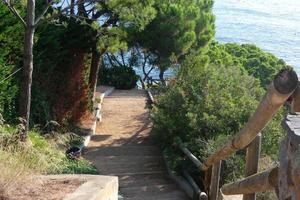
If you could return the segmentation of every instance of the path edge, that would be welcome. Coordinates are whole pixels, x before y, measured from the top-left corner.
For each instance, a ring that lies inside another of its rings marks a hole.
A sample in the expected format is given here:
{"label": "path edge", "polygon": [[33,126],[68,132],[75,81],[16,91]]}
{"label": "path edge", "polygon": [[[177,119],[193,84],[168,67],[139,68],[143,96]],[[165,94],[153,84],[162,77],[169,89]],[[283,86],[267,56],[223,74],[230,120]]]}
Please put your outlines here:
{"label": "path edge", "polygon": [[99,96],[95,98],[94,105],[94,116],[92,126],[88,129],[87,134],[87,135],[82,138],[84,138],[82,148],[81,146],[81,150],[82,150],[87,147],[91,139],[91,136],[94,135],[95,135],[98,122],[101,123],[102,121],[102,105],[105,97],[109,96],[115,89],[115,87],[111,87],[104,92],[99,95]]}
{"label": "path edge", "polygon": [[60,175],[44,175],[37,177],[37,178],[52,180],[71,180],[69,181],[76,180],[82,180],[84,183],[79,186],[75,191],[66,195],[63,199],[64,200],[118,200],[118,187],[119,189],[118,177],[114,176],[93,175],[73,174],[64,174]]}

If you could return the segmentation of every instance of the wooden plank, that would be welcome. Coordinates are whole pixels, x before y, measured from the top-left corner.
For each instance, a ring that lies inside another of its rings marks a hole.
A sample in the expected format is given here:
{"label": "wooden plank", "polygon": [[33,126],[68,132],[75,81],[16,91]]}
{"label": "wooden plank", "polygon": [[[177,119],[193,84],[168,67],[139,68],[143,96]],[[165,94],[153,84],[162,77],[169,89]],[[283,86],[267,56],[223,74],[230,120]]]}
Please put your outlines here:
{"label": "wooden plank", "polygon": [[[246,164],[245,173],[246,177],[250,176],[257,173],[258,171],[259,164],[259,160],[261,148],[261,132],[252,142],[247,149],[246,158]],[[253,194],[246,194],[243,196],[243,200],[256,200],[256,193],[251,193]]]}
{"label": "wooden plank", "polygon": [[219,161],[219,162],[213,165],[212,168],[211,182],[210,186],[209,197],[210,200],[216,200],[218,199],[219,191],[219,182],[220,178],[221,166],[222,161]]}
{"label": "wooden plank", "polygon": [[210,166],[227,157],[238,150],[244,148],[249,145],[259,132],[263,129],[276,113],[278,110],[286,101],[292,94],[296,88],[298,84],[298,80],[297,76],[295,72],[291,70],[283,70],[276,76],[273,82],[270,86],[266,95],[258,106],[255,112],[251,118],[250,118],[245,126],[233,140],[228,143],[214,154],[207,158],[203,165],[202,170],[208,170]]}
{"label": "wooden plank", "polygon": [[245,194],[249,194],[257,192],[262,192],[273,189],[278,186],[278,167],[275,167],[275,168],[256,174],[248,177],[239,181],[227,184],[222,187],[221,190],[224,195],[230,195]]}

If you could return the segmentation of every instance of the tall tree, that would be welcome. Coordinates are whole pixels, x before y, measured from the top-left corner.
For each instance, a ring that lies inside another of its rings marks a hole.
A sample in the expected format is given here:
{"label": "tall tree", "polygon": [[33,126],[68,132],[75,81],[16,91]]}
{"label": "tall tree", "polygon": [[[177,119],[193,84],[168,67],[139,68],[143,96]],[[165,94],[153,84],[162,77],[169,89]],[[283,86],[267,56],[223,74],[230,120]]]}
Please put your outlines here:
{"label": "tall tree", "polygon": [[31,88],[32,82],[33,60],[33,50],[34,36],[35,30],[37,26],[51,5],[55,1],[51,0],[46,2],[46,7],[42,13],[36,18],[35,14],[36,10],[36,4],[35,0],[27,0],[26,7],[26,14],[25,21],[18,11],[14,5],[12,0],[2,0],[2,1],[24,26],[25,30],[24,38],[23,65],[22,76],[21,87],[20,110],[20,117],[23,118],[24,127],[24,131],[21,136],[21,140],[26,140],[29,123],[30,112],[31,100]]}
{"label": "tall tree", "polygon": [[89,22],[90,23],[102,18],[103,22],[99,24],[97,24],[98,30],[101,34],[96,36],[95,44],[92,48],[92,59],[89,80],[90,89],[94,95],[95,92],[99,68],[100,60],[103,54],[108,50],[114,52],[120,48],[124,48],[124,42],[126,41],[127,35],[134,31],[141,31],[154,17],[156,13],[154,8],[152,6],[155,0],[145,0],[147,1],[135,0],[131,1],[125,0],[114,0],[110,1],[101,1],[91,15],[87,12],[85,16],[91,16]]}
{"label": "tall tree", "polygon": [[[46,14],[48,10],[54,3],[57,4],[61,1],[57,0],[48,0],[43,3],[44,8],[40,12],[36,18],[36,0],[27,0],[24,6],[25,8],[25,19],[21,16],[19,12],[16,8],[14,0],[2,0],[2,1],[23,25],[25,29],[24,38],[23,64],[21,85],[20,90],[20,104],[19,113],[22,120],[24,126],[24,130],[21,136],[21,140],[25,141],[27,137],[27,131],[28,133],[30,115],[31,99],[31,87],[32,83],[33,63],[33,53],[34,37],[35,31],[40,22],[44,19]],[[70,6],[65,6],[65,1],[62,1],[61,6],[65,7],[61,11],[60,13],[64,13],[66,11],[70,9]],[[60,15],[54,14],[55,18]],[[17,2],[20,4],[21,2]]]}
{"label": "tall tree", "polygon": [[[100,60],[105,52],[114,52],[120,49],[126,49],[126,39],[131,30],[138,31],[143,29],[155,16],[155,10],[152,6],[154,0],[114,0],[106,1],[102,0],[92,1],[85,1],[73,0],[72,8],[62,17],[55,21],[44,30],[38,30],[43,32],[40,36],[37,43],[37,49],[38,59],[46,60],[50,62],[39,62],[39,70],[35,73],[39,73],[45,78],[41,79],[35,75],[35,85],[40,92],[38,92],[48,105],[39,105],[51,112],[45,112],[49,117],[48,113],[58,121],[68,119],[73,122],[78,122],[87,109],[90,102],[86,100],[94,93],[96,87]],[[56,6],[48,12],[54,15],[65,8]],[[41,81],[50,83],[44,88]],[[49,96],[49,94],[56,94],[57,97]],[[65,56],[60,56],[63,50]],[[54,26],[53,23],[58,24],[61,26]],[[39,118],[35,114],[34,119]],[[39,109],[35,106],[34,111]],[[65,7],[69,4],[65,2]],[[64,80],[64,84],[59,83]],[[61,80],[59,81],[50,81],[52,80]],[[52,87],[48,87],[51,83]]]}
{"label": "tall tree", "polygon": [[[94,95],[96,89],[100,60],[105,52],[114,52],[118,49],[126,49],[126,37],[132,32],[139,32],[155,17],[156,11],[152,6],[154,4],[154,0],[112,0],[108,1],[102,0],[89,1],[73,0],[70,5],[76,5],[72,15],[70,12],[70,16],[79,19],[92,28],[95,32],[93,39],[93,43],[91,47],[91,60],[89,78],[88,77],[90,93]],[[77,13],[74,11],[77,10]]]}
{"label": "tall tree", "polygon": [[155,7],[157,11],[157,14],[154,20],[149,23],[142,32],[134,35],[133,38],[142,48],[146,49],[156,56],[159,69],[160,69],[160,79],[164,82],[164,72],[173,64],[178,64],[184,56],[193,50],[198,50],[207,45],[214,35],[214,17],[212,13],[213,0],[156,0]]}

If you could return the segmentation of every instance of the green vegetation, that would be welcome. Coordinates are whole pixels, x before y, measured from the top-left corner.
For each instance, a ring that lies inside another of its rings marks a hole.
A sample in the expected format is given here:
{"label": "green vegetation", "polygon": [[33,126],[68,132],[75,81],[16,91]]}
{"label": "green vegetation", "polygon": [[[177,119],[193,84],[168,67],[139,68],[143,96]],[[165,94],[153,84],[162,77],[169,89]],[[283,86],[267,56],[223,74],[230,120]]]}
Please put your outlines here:
{"label": "green vegetation", "polygon": [[[225,53],[224,46],[219,45],[215,54],[211,48],[207,55],[191,55],[185,59],[176,77],[165,90],[166,91],[157,96],[157,103],[154,107],[152,113],[155,130],[163,140],[162,143],[175,169],[179,170],[186,164],[178,150],[174,149],[174,144],[181,142],[187,146],[198,158],[203,159],[212,153],[240,130],[247,121],[249,117],[255,110],[265,91],[261,86],[262,82],[247,71],[241,63],[248,63],[248,57],[243,57],[239,59],[229,54],[223,61],[221,55],[219,60],[210,60],[213,55],[221,54]],[[283,110],[281,110],[263,131],[263,154],[271,157],[276,158],[278,154],[278,145],[283,133],[281,126],[281,121],[283,117]],[[240,177],[244,171],[244,159],[245,153],[241,151],[232,157],[226,160],[222,169],[223,177],[226,182]],[[258,78],[265,76],[270,80],[273,78],[273,74],[279,71],[283,65],[275,66],[274,71],[260,68],[261,72],[256,74]],[[235,45],[239,51],[245,47],[245,52],[250,46],[245,46]],[[231,59],[237,62],[227,62]],[[238,62],[237,66],[233,65]],[[256,49],[258,52],[262,50]]]}
{"label": "green vegetation", "polygon": [[173,64],[179,63],[184,57],[186,55],[193,50],[196,51],[201,51],[201,48],[205,47],[214,36],[214,18],[212,11],[213,1],[201,1],[189,0],[185,1],[177,0],[165,1],[157,0],[154,5],[157,10],[157,16],[147,25],[143,31],[136,35],[134,35],[134,41],[148,53],[153,54],[156,58],[157,65],[160,70],[160,79],[163,81],[164,72]]}
{"label": "green vegetation", "polygon": [[221,44],[214,42],[210,46],[209,51],[208,49],[207,55],[211,63],[218,65],[229,66],[234,66],[239,67],[246,70],[248,74],[253,76],[261,81],[261,86],[266,87],[272,80],[274,76],[280,69],[290,67],[281,59],[279,59],[272,54],[264,51],[254,45],[248,44],[243,44],[241,45],[233,43]]}
{"label": "green vegetation", "polygon": [[[85,159],[71,160],[66,157],[65,150],[81,139],[62,133],[71,131],[71,125],[79,123],[84,114],[91,111],[97,83],[112,85],[119,89],[130,89],[135,87],[138,77],[132,68],[139,67],[143,72],[141,78],[144,89],[151,72],[158,69],[160,80],[164,83],[164,72],[171,68],[177,70],[176,75],[167,86],[156,85],[158,93],[157,102],[152,111],[154,129],[162,139],[163,146],[171,164],[175,169],[180,170],[183,166],[192,167],[183,160],[180,152],[174,148],[174,143],[183,143],[202,160],[240,130],[253,112],[275,74],[280,70],[289,67],[283,61],[251,44],[220,44],[214,40],[215,26],[215,18],[212,12],[213,0],[117,0],[89,2],[84,0],[48,1],[37,1],[36,7],[31,3],[35,0],[17,1],[12,6],[11,1],[0,0],[0,114],[5,118],[5,124],[0,118],[0,172],[0,194],[26,175],[41,174],[76,173],[98,173]],[[277,156],[279,142],[283,134],[280,123],[285,111],[283,108],[263,131],[263,154],[275,160]],[[240,177],[243,172],[245,151],[240,151],[224,163],[223,182]],[[63,124],[63,131],[49,134],[35,127],[43,127],[52,119]],[[34,25],[24,27],[23,24],[33,24],[28,20],[35,13],[42,18],[36,18]],[[16,124],[20,115],[23,119],[23,130]],[[31,74],[33,77],[31,86]]]}
{"label": "green vegetation", "polygon": [[18,96],[19,87],[18,84],[18,80],[15,76],[9,77],[12,73],[19,69],[19,65],[21,61],[22,47],[22,33],[23,35],[22,25],[18,23],[17,19],[15,18],[4,5],[0,3],[0,51],[0,112],[7,121],[12,122],[17,114]]}
{"label": "green vegetation", "polygon": [[100,69],[100,71],[99,75],[100,79],[99,82],[104,85],[108,85],[113,86],[118,89],[131,89],[135,87],[137,82],[139,78],[139,76],[137,76],[135,72],[132,68],[128,67],[119,66],[109,67],[105,67],[105,66]]}

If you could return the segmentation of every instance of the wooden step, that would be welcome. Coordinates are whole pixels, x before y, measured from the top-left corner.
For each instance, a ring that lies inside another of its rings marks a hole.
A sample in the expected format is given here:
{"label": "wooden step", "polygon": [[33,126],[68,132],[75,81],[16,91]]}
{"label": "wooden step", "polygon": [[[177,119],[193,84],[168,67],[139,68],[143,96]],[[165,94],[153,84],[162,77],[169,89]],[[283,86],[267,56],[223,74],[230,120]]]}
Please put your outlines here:
{"label": "wooden step", "polygon": [[106,165],[111,165],[127,163],[133,163],[142,164],[155,162],[159,162],[164,163],[163,157],[161,156],[147,156],[141,155],[143,156],[138,155],[140,156],[102,156],[97,158],[99,161],[100,162]]}
{"label": "wooden step", "polygon": [[138,174],[127,176],[119,176],[119,184],[120,188],[136,187],[140,186],[157,185],[162,185],[171,184],[173,183],[166,173],[159,173],[157,174]]}
{"label": "wooden step", "polygon": [[135,197],[128,197],[130,198],[125,197],[122,199],[120,200],[191,200],[183,192],[179,191],[171,191],[173,192],[163,193],[162,193],[158,195],[150,195]]}
{"label": "wooden step", "polygon": [[121,188],[120,191],[124,198],[137,199],[144,199],[149,198],[147,199],[167,198],[171,198],[179,195],[183,197],[186,195],[183,192],[179,191],[178,187],[174,184],[169,184],[167,185],[159,185],[141,186],[137,187]]}
{"label": "wooden step", "polygon": [[157,156],[161,155],[160,149],[156,146],[122,146],[118,147],[91,147],[84,153],[89,155],[87,156],[93,158],[91,157],[111,156]]}
{"label": "wooden step", "polygon": [[106,174],[112,176],[124,176],[139,175],[150,175],[157,174],[166,173],[166,171],[165,170],[162,170],[158,171],[146,171],[127,173],[129,172],[121,173],[113,174],[115,173],[110,174]]}
{"label": "wooden step", "polygon": [[110,174],[114,174],[133,173],[133,174],[136,173],[148,172],[155,171],[153,172],[161,171],[165,171],[166,169],[164,163],[158,162],[160,161],[148,162],[135,163],[133,162],[129,163],[109,164],[104,164],[98,161],[95,161],[93,164],[100,170],[101,174],[107,175]]}

